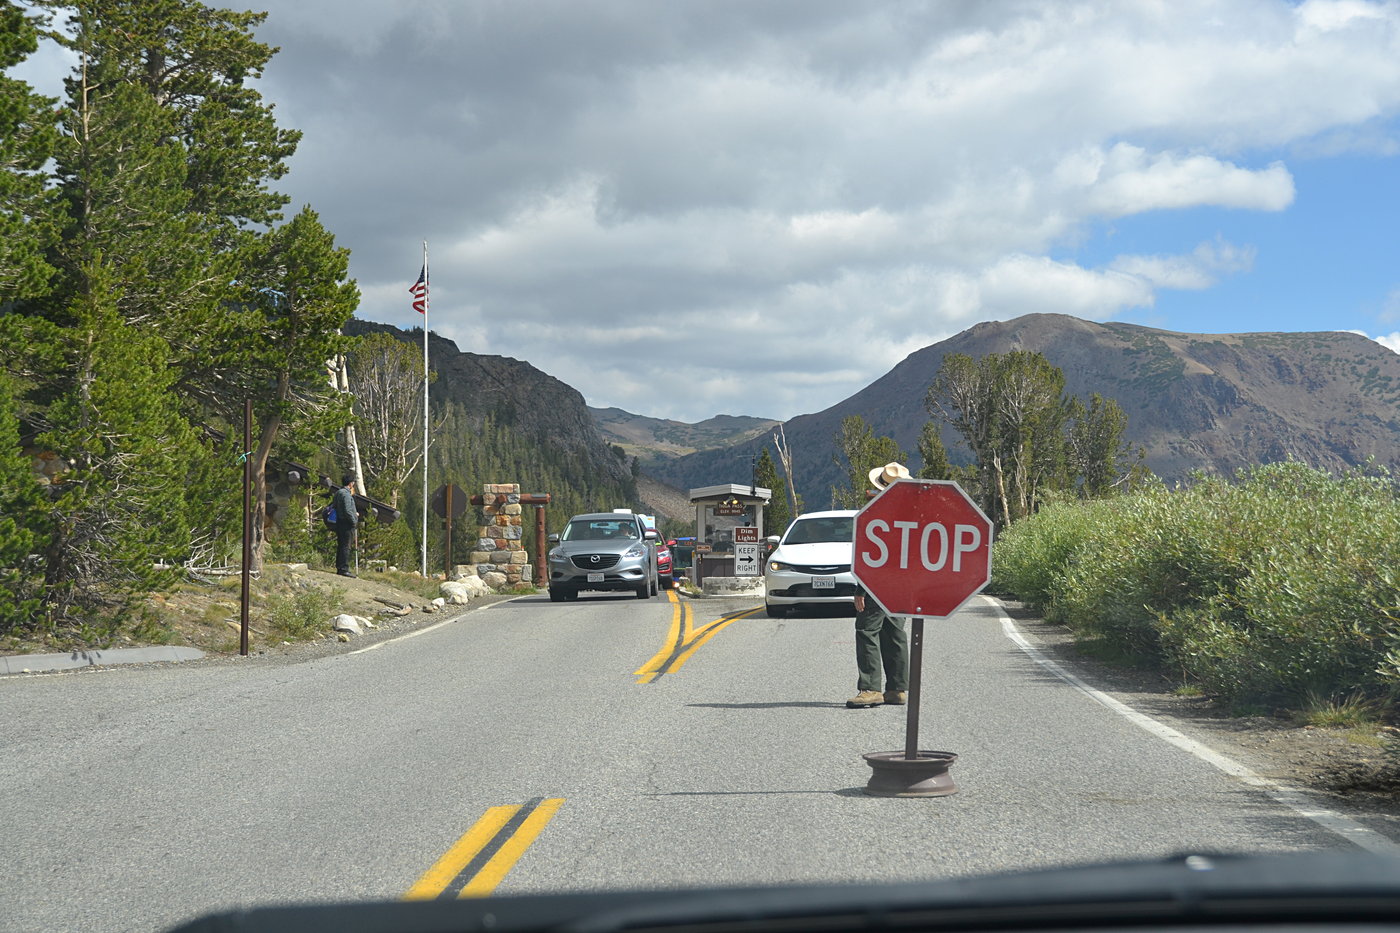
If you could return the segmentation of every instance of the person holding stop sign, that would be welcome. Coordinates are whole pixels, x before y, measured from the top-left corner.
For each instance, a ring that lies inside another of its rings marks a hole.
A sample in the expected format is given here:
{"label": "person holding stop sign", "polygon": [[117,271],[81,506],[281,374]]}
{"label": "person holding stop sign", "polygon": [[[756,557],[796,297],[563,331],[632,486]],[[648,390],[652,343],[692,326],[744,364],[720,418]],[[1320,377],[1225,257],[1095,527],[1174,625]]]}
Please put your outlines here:
{"label": "person holding stop sign", "polygon": [[[854,603],[856,612],[855,629],[856,660],[858,670],[857,695],[845,701],[847,708],[870,708],[884,704],[903,705],[907,702],[909,651],[908,637],[901,621],[886,614],[876,601],[867,597],[863,586],[855,596]],[[869,471],[870,481],[877,490],[882,490],[895,480],[911,478],[909,470],[901,464],[892,463]]]}

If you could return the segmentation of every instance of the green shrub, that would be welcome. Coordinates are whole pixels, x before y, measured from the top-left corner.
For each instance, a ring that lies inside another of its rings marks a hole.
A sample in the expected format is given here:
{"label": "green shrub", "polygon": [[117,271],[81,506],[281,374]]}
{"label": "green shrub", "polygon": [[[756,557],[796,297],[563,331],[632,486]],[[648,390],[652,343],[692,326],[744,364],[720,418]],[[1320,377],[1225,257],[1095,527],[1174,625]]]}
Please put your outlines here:
{"label": "green shrub", "polygon": [[1012,523],[996,540],[991,588],[997,592],[1011,593],[1050,621],[1063,621],[1057,600],[1063,592],[1064,576],[1094,530],[1091,526],[1109,504],[1105,502],[1080,503],[1063,501],[1046,506],[1031,520]]}
{"label": "green shrub", "polygon": [[1236,704],[1301,703],[1308,697],[1337,697],[1358,689],[1366,698],[1389,698],[1400,685],[1400,507],[1389,479],[1353,473],[1339,479],[1296,463],[1281,463],[1248,470],[1234,483],[1199,477],[1191,487],[1173,492],[1152,490],[1094,503],[1058,505],[1009,528],[998,542],[993,562],[1000,585],[1111,654],[1150,662]]}
{"label": "green shrub", "polygon": [[268,623],[271,631],[279,637],[286,639],[303,639],[316,636],[328,630],[333,617],[338,614],[343,591],[337,587],[314,587],[286,596],[271,597],[267,604]]}

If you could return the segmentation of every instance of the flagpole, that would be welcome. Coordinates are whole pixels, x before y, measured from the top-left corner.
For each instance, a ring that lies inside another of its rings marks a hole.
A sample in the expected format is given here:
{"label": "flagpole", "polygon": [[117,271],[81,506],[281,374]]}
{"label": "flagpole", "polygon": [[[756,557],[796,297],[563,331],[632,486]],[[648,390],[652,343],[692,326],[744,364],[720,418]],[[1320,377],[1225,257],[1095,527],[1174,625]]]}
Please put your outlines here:
{"label": "flagpole", "polygon": [[427,536],[429,437],[429,380],[428,325],[429,287],[427,241],[423,240],[423,276],[424,280],[423,309],[423,352],[424,370],[423,393],[423,479],[421,557],[421,574],[427,578]]}

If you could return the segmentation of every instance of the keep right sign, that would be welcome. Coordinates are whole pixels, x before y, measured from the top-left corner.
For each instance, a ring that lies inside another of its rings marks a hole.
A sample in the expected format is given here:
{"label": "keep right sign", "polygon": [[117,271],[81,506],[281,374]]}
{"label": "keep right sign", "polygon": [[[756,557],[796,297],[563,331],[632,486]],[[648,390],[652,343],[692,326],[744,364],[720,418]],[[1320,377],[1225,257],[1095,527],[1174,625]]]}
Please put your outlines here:
{"label": "keep right sign", "polygon": [[897,480],[884,489],[857,514],[854,525],[854,555],[853,574],[874,600],[891,616],[947,618],[989,583],[993,524],[957,484],[948,480]]}

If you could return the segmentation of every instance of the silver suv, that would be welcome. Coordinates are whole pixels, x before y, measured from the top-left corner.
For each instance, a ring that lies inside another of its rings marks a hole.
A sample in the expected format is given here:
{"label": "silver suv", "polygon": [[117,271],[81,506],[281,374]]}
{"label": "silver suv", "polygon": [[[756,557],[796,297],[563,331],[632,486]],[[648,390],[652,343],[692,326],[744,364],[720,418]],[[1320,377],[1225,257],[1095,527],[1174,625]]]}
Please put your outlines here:
{"label": "silver suv", "polygon": [[581,590],[615,591],[630,590],[640,599],[647,599],[658,592],[657,552],[651,543],[657,540],[657,532],[646,527],[638,515],[625,511],[576,515],[571,518],[562,533],[548,536],[553,545],[548,554],[549,594],[552,601],[576,600]]}

